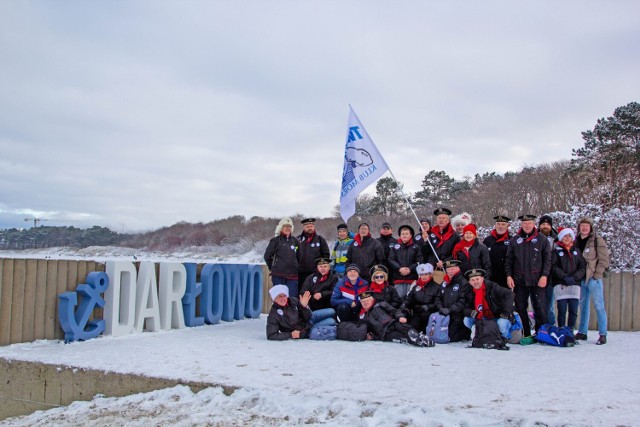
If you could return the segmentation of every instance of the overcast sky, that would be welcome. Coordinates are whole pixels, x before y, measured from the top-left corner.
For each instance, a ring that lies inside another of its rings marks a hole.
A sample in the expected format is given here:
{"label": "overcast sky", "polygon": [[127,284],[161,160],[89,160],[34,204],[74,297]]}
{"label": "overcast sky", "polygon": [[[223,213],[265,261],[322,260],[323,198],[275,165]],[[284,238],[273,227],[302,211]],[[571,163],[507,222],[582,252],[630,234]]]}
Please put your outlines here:
{"label": "overcast sky", "polygon": [[233,215],[276,217],[297,214],[325,217],[338,205],[349,103],[354,108],[392,170],[409,192],[416,192],[429,170],[443,170],[458,179],[478,173],[516,171],[527,165],[570,158],[572,149],[582,146],[581,131],[592,129],[598,118],[610,116],[615,108],[640,99],[640,1],[562,1],[530,2],[322,1],[1,1],[0,6],[0,228],[29,226],[24,217],[48,219],[43,225],[101,225],[128,232],[153,229],[180,221],[205,222]]}

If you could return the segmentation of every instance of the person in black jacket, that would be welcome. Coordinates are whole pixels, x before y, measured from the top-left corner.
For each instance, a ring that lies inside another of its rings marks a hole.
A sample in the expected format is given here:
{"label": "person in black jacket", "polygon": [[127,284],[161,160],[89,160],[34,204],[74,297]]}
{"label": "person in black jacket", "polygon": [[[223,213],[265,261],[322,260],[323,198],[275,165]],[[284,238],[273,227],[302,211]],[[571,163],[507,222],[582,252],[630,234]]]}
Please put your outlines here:
{"label": "person in black jacket", "polygon": [[512,313],[514,301],[514,292],[484,278],[487,273],[481,269],[473,269],[466,272],[465,276],[469,282],[473,292],[472,304],[465,311],[464,325],[471,329],[479,319],[496,319],[497,324],[504,341],[506,342],[512,322],[516,322]]}
{"label": "person in black jacket", "polygon": [[384,252],[381,244],[378,240],[371,237],[369,225],[365,223],[361,223],[358,228],[358,234],[355,236],[353,244],[349,247],[347,254],[347,265],[352,264],[356,264],[361,274],[362,279],[369,281],[370,277],[370,269],[377,264],[381,264],[385,261]]}
{"label": "person in black jacket", "polygon": [[487,272],[487,278],[490,278],[491,263],[488,248],[477,240],[477,229],[475,224],[469,224],[463,227],[463,239],[455,246],[452,254],[453,258],[461,261],[461,270],[463,274],[472,269],[482,269]]}
{"label": "person in black jacket", "polygon": [[276,227],[275,233],[275,237],[271,239],[265,251],[264,258],[266,264],[270,272],[273,286],[282,284],[288,286],[290,295],[298,296],[298,269],[300,260],[299,241],[292,235],[293,231],[293,221],[289,218],[283,218]]}
{"label": "person in black jacket", "polygon": [[389,283],[388,278],[388,271],[384,265],[377,265],[371,268],[371,282],[369,286],[369,290],[377,301],[385,301],[398,310],[402,304],[402,300],[394,286]]}
{"label": "person in black jacket", "polygon": [[431,221],[426,218],[422,218],[419,220],[421,228],[418,233],[414,236],[414,240],[416,244],[420,247],[422,254],[422,258],[424,262],[428,262],[432,254],[432,249],[430,243],[430,239]]}
{"label": "person in black jacket", "polygon": [[413,241],[414,231],[412,227],[408,225],[402,225],[398,230],[399,238],[396,243],[391,249],[389,257],[389,263],[393,271],[394,285],[401,298],[405,298],[411,285],[418,277],[416,270],[417,265],[423,263],[421,248]]}
{"label": "person in black jacket", "polygon": [[328,244],[325,238],[317,234],[315,228],[316,218],[306,218],[301,221],[303,227],[303,231],[298,238],[300,245],[300,258],[298,276],[299,287],[300,289],[308,276],[316,271],[315,259],[320,258],[330,258],[330,253]]}
{"label": "person in black jacket", "polygon": [[425,335],[418,332],[407,323],[407,319],[401,311],[394,308],[384,301],[378,302],[370,292],[366,292],[361,295],[362,310],[357,323],[363,323],[367,325],[367,339],[373,340],[390,341],[400,343],[406,343],[421,347],[430,347],[434,346],[434,342]]}
{"label": "person in black jacket", "polygon": [[289,289],[284,285],[275,285],[269,291],[273,304],[268,315],[266,330],[267,339],[281,341],[291,339],[307,338],[311,324],[312,312],[308,305],[310,294],[305,298],[298,299],[294,297],[289,297]]}
{"label": "person in black jacket", "polygon": [[[555,289],[554,293],[557,305],[557,319],[559,327],[567,326],[573,330],[575,328],[578,314],[579,303],[581,292],[581,282],[586,275],[586,262],[579,248],[574,245],[575,238],[575,234],[571,228],[563,228],[558,235],[558,241],[553,251],[552,272],[553,282]],[[566,318],[567,308],[569,312],[568,322]]]}
{"label": "person in black jacket", "polygon": [[541,325],[547,323],[546,287],[551,269],[551,249],[547,238],[539,233],[535,226],[536,215],[523,215],[518,218],[521,222],[521,228],[517,234],[512,237],[508,250],[505,266],[508,287],[514,290],[516,308],[523,322],[523,333],[525,337],[531,336],[531,328],[528,319],[527,307],[530,299],[533,308],[536,333]]}
{"label": "person in black jacket", "polygon": [[318,310],[331,308],[330,301],[333,290],[339,279],[337,275],[331,271],[331,259],[319,257],[315,260],[317,271],[308,276],[304,283],[300,292],[301,295],[308,291],[311,295],[310,306],[313,312]]}
{"label": "person in black jacket", "polygon": [[433,280],[433,265],[426,263],[417,265],[418,279],[411,288],[401,308],[404,311],[410,313],[410,325],[419,331],[425,331],[429,318],[431,314],[438,311],[437,302],[438,296],[440,292],[440,286]]}
{"label": "person in black jacket", "polygon": [[393,279],[392,272],[389,262],[388,262],[391,249],[395,244],[396,240],[393,236],[393,229],[390,223],[384,222],[381,227],[380,232],[380,236],[376,239],[380,242],[382,246],[385,259],[382,263],[387,269],[389,278],[388,276],[389,283],[393,283]]}
{"label": "person in black jacket", "polygon": [[269,290],[273,303],[267,318],[266,334],[268,340],[273,340],[280,341],[292,339],[308,338],[314,327],[336,325],[336,321],[334,317],[335,313],[333,309],[324,309],[312,312],[309,305],[311,298],[311,294],[307,291],[299,298],[289,297],[288,287],[284,285],[276,285]]}
{"label": "person in black jacket", "polygon": [[450,315],[449,332],[449,337],[451,342],[466,340],[470,340],[470,330],[465,326],[463,322],[465,311],[471,303],[472,299],[472,291],[470,285],[460,272],[460,266],[461,262],[457,260],[449,260],[444,263],[446,274],[440,288],[440,292],[436,301],[439,313],[445,316]]}
{"label": "person in black jacket", "polygon": [[488,247],[491,266],[491,272],[490,276],[492,281],[507,289],[507,280],[505,270],[505,266],[506,256],[511,237],[509,233],[509,226],[511,219],[503,215],[494,216],[495,225],[489,236],[484,239],[483,244]]}
{"label": "person in black jacket", "polygon": [[444,261],[451,259],[454,246],[460,241],[460,237],[455,231],[450,223],[451,210],[444,208],[439,208],[434,211],[436,218],[436,225],[431,230],[429,237],[435,252],[432,251],[428,262],[441,269],[444,268]]}

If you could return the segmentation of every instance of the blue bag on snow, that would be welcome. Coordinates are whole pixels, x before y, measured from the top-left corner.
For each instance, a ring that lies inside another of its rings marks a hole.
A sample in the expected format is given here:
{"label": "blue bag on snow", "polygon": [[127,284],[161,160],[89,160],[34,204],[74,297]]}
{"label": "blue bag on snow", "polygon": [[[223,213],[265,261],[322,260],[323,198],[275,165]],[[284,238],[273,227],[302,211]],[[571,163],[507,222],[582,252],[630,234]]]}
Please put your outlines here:
{"label": "blue bag on snow", "polygon": [[543,324],[538,331],[535,337],[540,342],[554,346],[565,347],[572,347],[575,343],[575,338],[572,330],[566,326],[560,327],[548,324]]}
{"label": "blue bag on snow", "polygon": [[426,335],[436,343],[439,344],[446,344],[450,342],[449,332],[450,315],[444,316],[437,312],[430,315],[428,323],[426,329]]}
{"label": "blue bag on snow", "polygon": [[322,326],[315,326],[310,329],[309,339],[314,340],[335,340],[337,336],[337,326],[320,325]]}

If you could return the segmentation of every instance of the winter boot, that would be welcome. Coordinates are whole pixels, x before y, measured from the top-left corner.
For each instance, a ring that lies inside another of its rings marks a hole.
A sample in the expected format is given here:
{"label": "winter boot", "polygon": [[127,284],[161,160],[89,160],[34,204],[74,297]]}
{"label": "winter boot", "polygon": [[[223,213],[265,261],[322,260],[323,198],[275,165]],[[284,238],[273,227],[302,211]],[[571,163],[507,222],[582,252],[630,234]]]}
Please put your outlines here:
{"label": "winter boot", "polygon": [[420,339],[422,345],[420,346],[425,347],[431,347],[435,346],[435,342],[426,335],[425,334],[421,332],[419,335],[419,339]]}
{"label": "winter boot", "polygon": [[413,345],[418,346],[422,346],[422,341],[420,337],[420,334],[414,329],[410,329],[407,334],[408,336],[408,342]]}
{"label": "winter boot", "polygon": [[535,344],[536,342],[536,340],[534,336],[527,336],[529,337],[524,337],[520,340],[520,344],[523,345],[528,345]]}
{"label": "winter boot", "polygon": [[607,343],[607,339],[606,336],[602,335],[600,335],[598,341],[597,339],[596,345],[603,345]]}
{"label": "winter boot", "polygon": [[584,334],[579,332],[577,333],[576,333],[574,337],[576,341],[577,340],[587,340],[587,334]]}

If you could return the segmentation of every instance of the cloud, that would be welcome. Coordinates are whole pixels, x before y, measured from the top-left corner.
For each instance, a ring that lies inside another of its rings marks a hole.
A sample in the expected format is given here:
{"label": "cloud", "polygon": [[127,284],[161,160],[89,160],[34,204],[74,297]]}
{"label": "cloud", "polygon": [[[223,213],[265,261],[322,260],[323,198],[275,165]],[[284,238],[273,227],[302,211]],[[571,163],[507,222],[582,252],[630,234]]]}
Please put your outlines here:
{"label": "cloud", "polygon": [[25,223],[17,212],[41,212],[43,216],[55,213],[87,225],[97,223],[121,230],[144,230],[183,220],[206,221],[235,214],[277,217],[297,212],[326,217],[338,202],[348,104],[352,104],[395,174],[408,191],[417,191],[424,176],[434,168],[459,178],[489,171],[517,170],[524,165],[570,158],[571,149],[581,146],[580,132],[593,127],[597,118],[610,115],[616,107],[638,99],[640,93],[637,19],[640,5],[628,2],[610,5],[588,2],[514,6],[501,2],[446,4],[415,2],[329,2],[314,4],[286,1],[274,3],[160,2],[153,3],[116,1],[102,4],[28,2],[2,4],[0,16],[0,153],[0,228]]}

